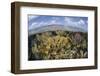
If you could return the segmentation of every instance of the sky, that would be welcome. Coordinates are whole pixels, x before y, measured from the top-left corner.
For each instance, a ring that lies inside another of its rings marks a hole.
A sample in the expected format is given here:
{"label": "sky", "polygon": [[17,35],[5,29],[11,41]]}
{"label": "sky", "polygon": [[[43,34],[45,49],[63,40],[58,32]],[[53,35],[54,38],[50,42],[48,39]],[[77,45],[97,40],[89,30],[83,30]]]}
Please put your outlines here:
{"label": "sky", "polygon": [[44,26],[52,25],[56,25],[67,26],[65,27],[69,26],[74,27],[78,27],[83,29],[87,31],[88,31],[88,17],[81,17],[75,16],[77,17],[73,16],[54,16],[40,15],[28,15],[28,29],[30,30]]}

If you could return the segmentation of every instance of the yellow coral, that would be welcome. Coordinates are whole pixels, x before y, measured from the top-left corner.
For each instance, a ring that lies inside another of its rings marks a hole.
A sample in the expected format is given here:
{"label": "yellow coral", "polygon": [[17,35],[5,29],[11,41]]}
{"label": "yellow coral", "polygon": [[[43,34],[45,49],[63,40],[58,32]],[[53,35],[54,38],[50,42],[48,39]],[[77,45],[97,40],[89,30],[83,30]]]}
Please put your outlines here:
{"label": "yellow coral", "polygon": [[[39,41],[39,44],[34,44],[33,48],[32,46],[32,51],[33,53],[37,53],[38,52],[40,54],[42,54],[43,59],[56,59],[69,58],[67,59],[75,58],[75,56],[78,58],[86,57],[87,53],[84,54],[83,51],[80,51],[80,55],[79,53],[75,53],[77,52],[70,49],[72,45],[72,39],[65,33],[67,32],[61,31],[56,31],[56,34],[58,35],[53,35],[52,37],[50,32],[45,32],[39,35],[40,34],[36,34],[37,41]],[[82,47],[86,47],[86,41],[83,41],[84,45],[83,43]],[[78,48],[82,46],[79,45],[75,45],[75,48],[79,47]]]}

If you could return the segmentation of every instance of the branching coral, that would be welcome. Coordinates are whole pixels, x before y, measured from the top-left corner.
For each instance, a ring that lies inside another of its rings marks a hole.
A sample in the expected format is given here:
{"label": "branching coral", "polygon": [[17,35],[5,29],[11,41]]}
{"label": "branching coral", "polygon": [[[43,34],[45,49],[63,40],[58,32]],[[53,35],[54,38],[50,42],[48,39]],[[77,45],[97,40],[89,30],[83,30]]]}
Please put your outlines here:
{"label": "branching coral", "polygon": [[[87,49],[87,34],[85,33],[80,33],[82,34],[78,33],[78,34],[73,32],[69,33],[71,32],[61,31],[52,31],[54,32],[49,31],[51,32],[46,32],[39,34],[35,34],[33,37],[34,43],[33,41],[32,49],[32,53],[34,56],[36,59],[69,59],[82,58],[86,58],[87,56],[87,52],[88,54]],[[34,55],[39,55],[37,56]]]}

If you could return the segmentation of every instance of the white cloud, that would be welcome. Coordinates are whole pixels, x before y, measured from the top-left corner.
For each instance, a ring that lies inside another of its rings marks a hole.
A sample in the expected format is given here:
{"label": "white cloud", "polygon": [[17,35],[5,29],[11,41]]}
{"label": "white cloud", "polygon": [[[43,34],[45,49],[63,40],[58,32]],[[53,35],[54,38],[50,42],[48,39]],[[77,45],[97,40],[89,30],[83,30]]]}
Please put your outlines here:
{"label": "white cloud", "polygon": [[67,17],[65,17],[65,23],[66,25],[75,26],[79,26],[77,27],[82,26],[86,25],[85,24],[85,21],[81,19],[80,20],[75,22],[76,21],[72,21],[72,19]]}
{"label": "white cloud", "polygon": [[37,24],[37,22],[32,23],[29,27],[29,30],[34,28]]}
{"label": "white cloud", "polygon": [[50,24],[56,24],[56,20],[51,20]]}
{"label": "white cloud", "polygon": [[50,19],[52,20],[47,21],[35,22],[34,22],[29,26],[29,30],[39,27],[44,26],[46,26],[58,23],[55,21],[57,20]]}
{"label": "white cloud", "polygon": [[[47,19],[47,21],[42,20],[40,21],[33,22],[29,27],[29,30],[37,28],[42,26],[46,26],[54,24],[65,25],[66,26],[70,26],[76,28],[74,27],[78,28],[81,28],[85,30],[88,28],[86,24],[86,21],[80,18],[77,22],[76,19],[74,22],[74,19],[69,17],[64,17],[63,20],[60,19],[56,17],[51,17],[53,18]],[[30,19],[34,19],[35,18],[39,16],[31,16]]]}
{"label": "white cloud", "polygon": [[85,21],[81,19],[81,20],[78,21],[78,24],[83,25],[85,25]]}
{"label": "white cloud", "polygon": [[44,26],[50,24],[47,22],[42,21],[40,22],[34,22],[29,26],[29,30],[34,29],[38,27]]}
{"label": "white cloud", "polygon": [[86,21],[82,19],[81,19],[78,21],[72,21],[74,20],[68,17],[65,17],[64,21],[65,19],[65,26],[71,26],[75,28],[76,27],[81,28],[85,30],[88,28],[88,25],[86,25]]}
{"label": "white cloud", "polygon": [[34,19],[40,16],[29,15],[28,17],[29,21],[32,19]]}
{"label": "white cloud", "polygon": [[67,17],[64,17],[65,22],[69,24],[70,23],[72,23],[71,19]]}

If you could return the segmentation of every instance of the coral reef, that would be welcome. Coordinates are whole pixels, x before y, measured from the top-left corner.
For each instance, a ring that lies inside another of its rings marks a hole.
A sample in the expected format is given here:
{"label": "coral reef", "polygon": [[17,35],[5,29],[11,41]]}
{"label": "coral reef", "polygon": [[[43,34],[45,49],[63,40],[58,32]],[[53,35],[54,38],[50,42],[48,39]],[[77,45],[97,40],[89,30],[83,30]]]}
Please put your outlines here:
{"label": "coral reef", "polygon": [[28,59],[31,60],[43,60],[58,59],[74,59],[83,58],[87,58],[88,56],[88,51],[87,46],[88,48],[87,41],[88,43],[87,33],[82,32],[78,32],[64,31],[58,30],[56,31],[51,31],[40,33],[35,34],[31,36],[29,36],[29,41],[28,46],[29,44],[29,50]]}

